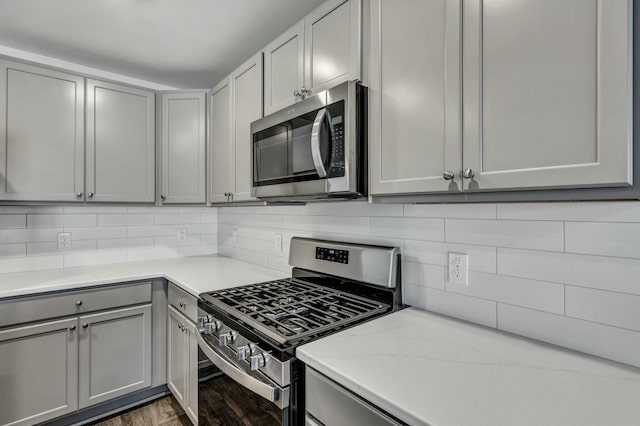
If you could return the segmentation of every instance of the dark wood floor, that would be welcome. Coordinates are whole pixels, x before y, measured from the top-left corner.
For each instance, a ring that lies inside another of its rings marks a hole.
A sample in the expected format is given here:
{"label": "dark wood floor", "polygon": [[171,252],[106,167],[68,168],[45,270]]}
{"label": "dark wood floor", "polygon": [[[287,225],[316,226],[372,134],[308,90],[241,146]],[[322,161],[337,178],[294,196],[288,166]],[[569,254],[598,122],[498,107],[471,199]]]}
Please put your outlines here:
{"label": "dark wood floor", "polygon": [[[252,393],[226,376],[223,376],[200,384],[198,390],[201,397],[199,407],[199,426],[267,426],[282,425],[280,420],[282,413],[278,408],[264,399]],[[173,396],[166,396],[147,404],[93,424],[93,426],[191,426],[191,422],[183,410]]]}
{"label": "dark wood floor", "polygon": [[157,425],[166,426],[191,426],[191,422],[184,411],[180,406],[173,396],[167,396],[118,415],[93,424],[91,425],[108,426],[153,426]]}

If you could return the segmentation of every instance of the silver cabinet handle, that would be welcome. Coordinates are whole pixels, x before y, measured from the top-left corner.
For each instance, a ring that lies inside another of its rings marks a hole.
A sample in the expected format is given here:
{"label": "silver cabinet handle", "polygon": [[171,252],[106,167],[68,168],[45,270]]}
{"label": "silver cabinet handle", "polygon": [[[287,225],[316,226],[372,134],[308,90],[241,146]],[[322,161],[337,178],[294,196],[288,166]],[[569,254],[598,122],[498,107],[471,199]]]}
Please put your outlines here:
{"label": "silver cabinet handle", "polygon": [[76,195],[77,198],[81,198],[83,194],[83,192],[79,191],[81,192],[77,192]]}
{"label": "silver cabinet handle", "polygon": [[70,326],[68,330],[71,332],[75,331],[76,330],[76,326],[75,325],[71,325],[73,326]]}
{"label": "silver cabinet handle", "polygon": [[164,201],[166,200],[166,196],[164,195],[160,195],[161,200]]}
{"label": "silver cabinet handle", "polygon": [[455,174],[453,172],[449,171],[445,171],[443,175],[444,180],[453,180],[455,178]]}
{"label": "silver cabinet handle", "polygon": [[186,303],[185,303],[181,301],[180,303],[179,301],[179,306],[182,308],[186,308]]}
{"label": "silver cabinet handle", "polygon": [[195,333],[200,348],[210,361],[224,373],[241,385],[271,402],[275,403],[279,408],[285,408],[288,404],[288,398],[282,398],[281,392],[280,388],[269,383],[268,379],[259,377],[255,372],[252,376],[235,365],[224,355],[206,342],[200,333]]}
{"label": "silver cabinet handle", "polygon": [[463,178],[468,179],[470,179],[474,177],[474,173],[472,169],[471,168],[468,168],[464,169],[462,174]]}
{"label": "silver cabinet handle", "polygon": [[301,96],[305,97],[310,95],[311,94],[311,90],[307,89],[304,87],[302,87],[300,91]]}
{"label": "silver cabinet handle", "polygon": [[92,192],[90,192],[86,195],[90,198],[93,198],[94,197],[94,193]]}
{"label": "silver cabinet handle", "polygon": [[83,302],[80,300],[79,300],[75,302],[76,307],[78,307],[82,306]]}
{"label": "silver cabinet handle", "polygon": [[83,325],[82,323],[82,328],[85,329],[87,329],[89,325],[88,323],[84,323]]}
{"label": "silver cabinet handle", "polygon": [[333,125],[331,121],[331,116],[326,108],[322,108],[317,114],[312,127],[311,138],[311,150],[313,162],[317,173],[320,178],[325,178],[327,174],[320,150],[320,133],[323,122],[326,118],[329,125],[329,132],[331,136],[333,133]]}
{"label": "silver cabinet handle", "polygon": [[295,97],[299,97],[302,96],[299,90],[297,88],[293,93]]}

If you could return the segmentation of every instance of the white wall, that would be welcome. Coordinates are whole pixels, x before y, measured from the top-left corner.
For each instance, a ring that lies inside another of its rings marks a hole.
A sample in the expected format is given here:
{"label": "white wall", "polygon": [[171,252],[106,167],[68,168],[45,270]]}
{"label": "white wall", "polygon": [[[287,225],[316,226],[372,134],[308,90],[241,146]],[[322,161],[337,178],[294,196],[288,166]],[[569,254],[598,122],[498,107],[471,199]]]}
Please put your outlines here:
{"label": "white wall", "polygon": [[[51,269],[196,255],[217,253],[217,209],[202,207],[135,207],[119,206],[109,207],[86,206],[52,207],[0,207],[0,273],[19,272],[32,270]],[[61,232],[70,232],[72,236],[72,246],[70,251],[57,251],[57,235]],[[186,229],[188,236],[186,243],[178,241],[178,229]]]}
{"label": "white wall", "polygon": [[[448,205],[371,205],[361,202],[311,204],[306,206],[225,208],[218,209],[219,253],[280,270],[285,277],[290,271],[288,263],[288,241],[292,235],[311,236],[332,239],[397,245],[403,250],[404,303],[640,367],[640,202],[497,204]],[[470,266],[469,287],[445,282],[448,251],[468,253]],[[275,251],[275,233],[283,233],[285,244],[282,253]],[[233,228],[238,230],[238,240],[235,244],[231,237]]]}

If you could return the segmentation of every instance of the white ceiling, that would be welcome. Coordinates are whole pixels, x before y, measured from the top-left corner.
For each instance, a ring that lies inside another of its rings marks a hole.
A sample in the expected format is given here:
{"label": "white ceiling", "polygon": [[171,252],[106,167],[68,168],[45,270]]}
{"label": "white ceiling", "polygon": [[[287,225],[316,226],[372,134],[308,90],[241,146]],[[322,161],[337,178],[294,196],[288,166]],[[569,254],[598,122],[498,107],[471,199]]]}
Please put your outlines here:
{"label": "white ceiling", "polygon": [[323,1],[318,0],[0,0],[0,45],[22,50],[178,88],[209,88]]}

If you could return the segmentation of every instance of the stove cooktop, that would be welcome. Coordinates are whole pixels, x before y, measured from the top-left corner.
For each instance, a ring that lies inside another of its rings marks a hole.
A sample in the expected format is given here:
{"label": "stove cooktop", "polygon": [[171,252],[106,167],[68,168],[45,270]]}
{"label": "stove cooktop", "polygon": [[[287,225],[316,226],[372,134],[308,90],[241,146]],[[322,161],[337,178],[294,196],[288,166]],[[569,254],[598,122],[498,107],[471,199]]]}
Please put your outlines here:
{"label": "stove cooktop", "polygon": [[318,337],[329,331],[334,331],[345,326],[393,310],[391,305],[335,289],[318,285],[298,278],[289,278],[243,286],[200,295],[204,301],[211,304],[250,327],[282,345],[289,345],[303,338]]}

